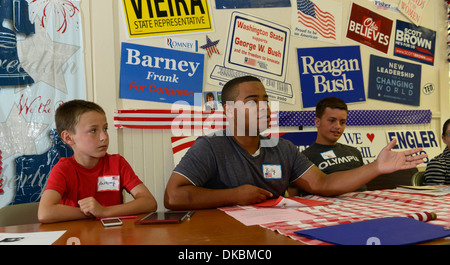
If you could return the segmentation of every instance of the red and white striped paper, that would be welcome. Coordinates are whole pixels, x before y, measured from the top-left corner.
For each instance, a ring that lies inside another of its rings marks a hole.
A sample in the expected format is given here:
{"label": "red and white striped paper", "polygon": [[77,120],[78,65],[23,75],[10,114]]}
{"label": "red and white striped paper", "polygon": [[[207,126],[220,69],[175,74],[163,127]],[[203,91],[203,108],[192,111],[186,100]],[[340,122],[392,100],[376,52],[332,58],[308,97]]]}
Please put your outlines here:
{"label": "red and white striped paper", "polygon": [[[146,129],[192,129],[215,130],[219,130],[224,129],[228,126],[228,122],[222,111],[205,111],[171,110],[143,109],[138,110],[116,110],[114,113],[114,127],[119,128]],[[270,125],[273,127],[277,126],[277,113],[272,111]]]}

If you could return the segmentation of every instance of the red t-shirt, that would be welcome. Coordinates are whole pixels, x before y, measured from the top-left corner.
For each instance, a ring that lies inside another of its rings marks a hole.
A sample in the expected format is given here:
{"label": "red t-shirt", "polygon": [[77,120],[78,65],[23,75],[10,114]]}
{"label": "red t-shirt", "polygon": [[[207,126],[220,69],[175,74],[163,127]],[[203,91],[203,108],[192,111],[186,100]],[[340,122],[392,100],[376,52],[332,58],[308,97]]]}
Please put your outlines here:
{"label": "red t-shirt", "polygon": [[93,196],[103,207],[117,205],[123,203],[123,197],[122,193],[123,189],[129,191],[142,182],[136,175],[126,160],[121,156],[117,154],[113,155],[106,154],[94,167],[89,169],[84,167],[77,163],[73,156],[66,158],[61,158],[51,171],[49,177],[45,190],[50,189],[54,190],[60,193],[62,197],[60,204],[76,207],[79,207],[78,200]]}

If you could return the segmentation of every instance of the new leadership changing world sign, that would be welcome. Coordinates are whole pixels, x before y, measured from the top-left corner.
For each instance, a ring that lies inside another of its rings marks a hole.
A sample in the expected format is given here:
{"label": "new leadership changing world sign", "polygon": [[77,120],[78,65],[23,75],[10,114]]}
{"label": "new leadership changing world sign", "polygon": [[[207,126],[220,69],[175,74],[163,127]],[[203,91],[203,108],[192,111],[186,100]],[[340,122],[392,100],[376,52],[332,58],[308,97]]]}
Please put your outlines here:
{"label": "new leadership changing world sign", "polygon": [[370,60],[369,85],[368,98],[416,106],[420,105],[421,68],[421,65],[404,62],[387,58],[371,55]]}
{"label": "new leadership changing world sign", "polygon": [[153,101],[167,103],[174,103],[194,105],[196,104],[201,106],[201,101],[194,102],[194,93],[202,93],[203,83],[204,55],[202,54],[181,51],[127,43],[122,43],[120,81],[120,98]]}
{"label": "new leadership changing world sign", "polygon": [[347,103],[365,101],[364,86],[360,50],[360,46],[342,46],[340,47],[300,48],[297,50],[303,107],[314,107],[318,101],[326,97],[333,96],[341,98]]}

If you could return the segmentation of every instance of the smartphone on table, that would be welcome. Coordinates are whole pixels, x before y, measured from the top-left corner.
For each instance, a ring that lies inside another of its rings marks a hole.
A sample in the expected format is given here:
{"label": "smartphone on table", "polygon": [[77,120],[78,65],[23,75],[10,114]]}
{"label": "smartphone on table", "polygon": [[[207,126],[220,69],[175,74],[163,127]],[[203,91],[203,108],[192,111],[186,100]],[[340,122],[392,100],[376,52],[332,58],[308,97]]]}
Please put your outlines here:
{"label": "smartphone on table", "polygon": [[104,218],[100,220],[105,227],[118,226],[123,224],[121,220],[119,218],[113,217],[115,218]]}

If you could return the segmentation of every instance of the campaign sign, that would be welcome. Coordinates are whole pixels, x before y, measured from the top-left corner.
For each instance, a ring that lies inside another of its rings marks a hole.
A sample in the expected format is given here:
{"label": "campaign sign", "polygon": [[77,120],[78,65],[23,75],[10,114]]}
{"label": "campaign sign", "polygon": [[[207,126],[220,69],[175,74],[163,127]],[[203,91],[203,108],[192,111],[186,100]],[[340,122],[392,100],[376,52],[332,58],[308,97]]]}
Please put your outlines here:
{"label": "campaign sign", "polygon": [[210,6],[208,0],[172,0],[162,1],[122,0],[123,9],[128,32],[130,38],[149,37],[178,34],[211,32],[213,30],[213,23]]}
{"label": "campaign sign", "polygon": [[291,141],[298,149],[301,153],[303,151],[316,141],[317,136],[317,132],[315,131],[309,131],[307,132],[294,132],[280,133],[280,138],[282,138]]}
{"label": "campaign sign", "polygon": [[403,21],[397,20],[396,25],[395,43],[394,50],[394,55],[408,59],[427,64],[432,65],[434,64],[435,50],[436,36],[436,32],[432,30],[419,26],[409,23]]}
{"label": "campaign sign", "polygon": [[422,151],[418,154],[427,154],[429,157],[424,159],[424,164],[426,164],[433,158],[441,153],[441,148],[439,143],[440,139],[439,135],[432,130],[410,130],[412,131],[405,130],[400,131],[386,131],[387,141],[391,141],[395,138],[397,139],[397,143],[392,150],[395,151],[404,151],[409,150],[415,148],[422,148]]}
{"label": "campaign sign", "polygon": [[370,61],[369,86],[368,98],[410,105],[416,106],[420,105],[421,70],[421,65],[413,64],[377,56],[371,54]]}
{"label": "campaign sign", "polygon": [[333,96],[339,97],[348,103],[365,101],[365,97],[360,48],[359,46],[344,46],[340,47],[301,48],[297,49],[302,97],[303,103],[303,107],[314,107],[318,101],[326,97]]}
{"label": "campaign sign", "polygon": [[393,21],[377,13],[356,4],[352,3],[350,18],[348,22],[347,33],[346,37],[353,40],[385,53],[388,52]]}
{"label": "campaign sign", "polygon": [[[193,53],[169,49],[146,46],[127,43],[122,43],[120,81],[120,89],[119,98],[153,101],[167,103],[173,103],[194,105],[194,94],[197,93],[202,93],[203,84],[204,58],[204,54]],[[202,102],[195,102],[200,107]]]}
{"label": "campaign sign", "polygon": [[263,19],[238,12],[232,12],[231,24],[228,38],[226,59],[225,60],[225,67],[238,69],[245,72],[263,75],[281,81],[285,81],[286,71],[286,67],[288,55],[288,48],[290,36],[290,30],[286,27]]}
{"label": "campaign sign", "polygon": [[286,82],[287,66],[290,38],[290,29],[287,27],[268,20],[235,11],[231,15],[230,24],[228,32],[227,46],[223,65],[216,65],[210,74],[208,82],[218,86],[222,86],[228,81],[234,78],[249,75],[259,78],[264,85],[270,100],[282,102],[290,104],[295,104],[295,100],[292,85]]}
{"label": "campaign sign", "polygon": [[291,5],[290,0],[215,0],[216,4],[216,9],[229,9],[252,8],[264,8],[285,7],[290,7]]}
{"label": "campaign sign", "polygon": [[421,23],[422,18],[424,14],[424,10],[429,0],[400,0],[398,7],[399,11],[417,25]]}
{"label": "campaign sign", "polygon": [[375,161],[378,155],[381,151],[387,144],[387,142],[384,130],[369,130],[371,129],[363,130],[350,130],[346,129],[345,131],[338,141],[340,143],[352,146],[359,150],[363,158],[363,163],[367,164]]}

